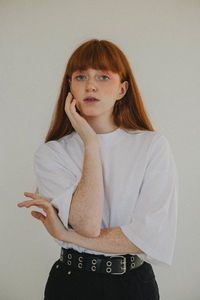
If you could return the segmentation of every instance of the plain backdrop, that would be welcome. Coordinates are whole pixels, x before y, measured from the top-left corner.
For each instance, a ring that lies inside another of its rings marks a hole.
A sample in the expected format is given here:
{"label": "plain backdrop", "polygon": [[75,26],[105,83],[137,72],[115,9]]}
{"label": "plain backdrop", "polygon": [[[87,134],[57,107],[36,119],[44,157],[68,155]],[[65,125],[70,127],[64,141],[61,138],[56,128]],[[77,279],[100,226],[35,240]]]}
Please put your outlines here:
{"label": "plain backdrop", "polygon": [[0,156],[1,184],[0,235],[1,250],[0,261],[0,300],[42,300],[45,285],[51,266],[60,255],[60,248],[46,230],[42,223],[31,216],[31,210],[38,208],[18,208],[17,203],[26,200],[24,192],[35,192],[36,180],[33,170],[33,153],[44,140],[47,133],[68,58],[79,45],[89,39],[94,38],[110,40],[120,47],[129,61],[153,127],[167,137],[172,149],[178,169],[180,186],[179,195],[177,239],[172,267],[166,268],[153,266],[157,279],[162,300],[200,300],[199,284],[200,272],[199,268],[200,236],[199,200],[200,188],[199,180],[200,176],[200,127],[199,123],[200,103],[200,57],[200,41],[199,37],[200,21],[200,1],[182,1],[124,0],[80,1],[0,0],[0,62],[1,66],[0,109],[0,129],[1,139]]}

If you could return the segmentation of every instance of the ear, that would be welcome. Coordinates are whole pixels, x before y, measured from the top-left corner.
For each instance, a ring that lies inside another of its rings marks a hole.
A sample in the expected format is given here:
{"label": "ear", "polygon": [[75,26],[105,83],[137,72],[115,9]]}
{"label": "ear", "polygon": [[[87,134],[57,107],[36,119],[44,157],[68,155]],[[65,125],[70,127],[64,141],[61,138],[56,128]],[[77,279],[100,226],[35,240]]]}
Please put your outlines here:
{"label": "ear", "polygon": [[128,81],[124,81],[124,82],[120,84],[119,92],[118,95],[117,100],[119,100],[124,97],[128,89],[129,83],[128,85]]}

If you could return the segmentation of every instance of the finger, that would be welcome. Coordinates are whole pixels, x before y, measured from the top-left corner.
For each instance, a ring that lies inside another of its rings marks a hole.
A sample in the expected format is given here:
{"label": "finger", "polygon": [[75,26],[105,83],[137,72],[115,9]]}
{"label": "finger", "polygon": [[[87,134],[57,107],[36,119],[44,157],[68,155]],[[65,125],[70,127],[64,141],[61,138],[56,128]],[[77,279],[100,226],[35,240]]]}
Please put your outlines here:
{"label": "finger", "polygon": [[67,116],[69,119],[73,127],[75,120],[73,115],[72,115],[70,107],[71,107],[72,94],[69,92],[66,98],[65,105],[65,111],[67,115]]}
{"label": "finger", "polygon": [[24,201],[20,203],[18,203],[19,208],[20,207],[23,207],[24,206],[28,208],[28,207],[33,206],[38,206],[40,208],[44,209],[48,209],[52,206],[51,205],[47,200],[41,199],[37,199],[39,200],[30,200]]}
{"label": "finger", "polygon": [[38,199],[40,200],[33,200],[27,201],[29,202],[25,204],[26,207],[37,206],[41,208],[43,208],[47,209],[51,207],[50,203],[47,201],[43,199]]}
{"label": "finger", "polygon": [[[76,110],[75,106],[76,104],[76,99],[73,99],[70,106],[70,110],[73,116],[75,113],[77,113]],[[75,117],[75,116],[74,115],[74,117]]]}
{"label": "finger", "polygon": [[69,97],[69,101],[68,99],[66,104],[67,106],[67,111],[70,115],[71,118],[72,107],[75,105],[75,101],[76,102],[75,98],[73,98],[71,93],[70,93]]}
{"label": "finger", "polygon": [[81,121],[85,119],[77,112],[76,108],[76,104],[77,102],[75,98],[72,100],[72,102],[70,106],[71,117],[73,117],[74,122],[79,122],[74,124],[79,124],[80,120]]}
{"label": "finger", "polygon": [[38,195],[33,193],[25,192],[24,191],[24,195],[27,197],[34,198],[32,199],[37,199],[38,197]]}
{"label": "finger", "polygon": [[66,104],[68,109],[68,112],[73,104],[74,105],[76,103],[76,99],[72,97],[74,96],[69,92],[66,100]]}
{"label": "finger", "polygon": [[33,200],[28,200],[26,201],[22,201],[24,202],[17,203],[17,207],[18,206],[20,207],[25,206],[29,203],[31,202],[29,201],[33,202]]}
{"label": "finger", "polygon": [[67,114],[69,111],[69,106],[71,102],[72,98],[72,94],[69,92],[67,95],[65,102],[65,110]]}
{"label": "finger", "polygon": [[43,222],[45,221],[46,217],[42,214],[39,212],[35,211],[31,211],[31,215],[36,218]]}
{"label": "finger", "polygon": [[42,201],[43,203],[47,202],[50,203],[48,201],[42,198],[38,198],[40,199],[28,200],[27,200],[17,203],[21,206],[22,205],[24,205],[30,204],[37,203],[36,201]]}

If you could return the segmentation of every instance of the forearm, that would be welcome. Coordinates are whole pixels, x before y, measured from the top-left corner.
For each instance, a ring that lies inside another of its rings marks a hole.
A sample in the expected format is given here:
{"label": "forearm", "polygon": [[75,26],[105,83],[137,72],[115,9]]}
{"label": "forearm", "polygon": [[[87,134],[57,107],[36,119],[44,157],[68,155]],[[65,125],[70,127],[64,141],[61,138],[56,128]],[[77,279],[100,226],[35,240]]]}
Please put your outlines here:
{"label": "forearm", "polygon": [[99,150],[99,145],[96,143],[88,145],[85,146],[84,162],[81,179],[77,188],[72,198],[70,209],[68,222],[73,228],[76,232],[84,236],[89,237],[94,237],[99,235],[102,221],[103,210],[104,200],[104,189],[103,182],[102,167]]}
{"label": "forearm", "polygon": [[59,239],[64,242],[68,242],[77,245],[81,247],[99,252],[116,254],[141,253],[145,253],[141,250],[126,237],[123,233],[120,227],[115,228],[101,229],[100,235],[97,237],[91,238],[85,237],[73,231],[65,231],[64,236],[63,236]]}

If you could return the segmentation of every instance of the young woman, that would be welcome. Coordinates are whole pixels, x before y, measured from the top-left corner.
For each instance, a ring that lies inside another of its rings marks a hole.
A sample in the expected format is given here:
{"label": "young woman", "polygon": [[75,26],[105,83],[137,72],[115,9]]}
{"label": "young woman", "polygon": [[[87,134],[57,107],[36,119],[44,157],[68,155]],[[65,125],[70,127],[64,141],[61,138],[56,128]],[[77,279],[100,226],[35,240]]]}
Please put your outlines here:
{"label": "young woman", "polygon": [[128,61],[122,51],[111,41],[92,39],[79,46],[69,58],[50,128],[44,143],[36,150],[34,157],[34,168],[37,179],[39,193],[23,193],[32,199],[18,203],[19,208],[35,206],[43,209],[46,215],[32,210],[32,216],[42,221],[47,230],[61,247],[60,257],[51,268],[44,292],[44,300],[85,299],[135,299],[143,299],[154,300],[159,299],[159,290],[152,265],[170,266],[172,262],[176,235],[178,189],[178,175],[173,155],[168,141],[165,136],[153,129],[144,107],[138,88]]}

